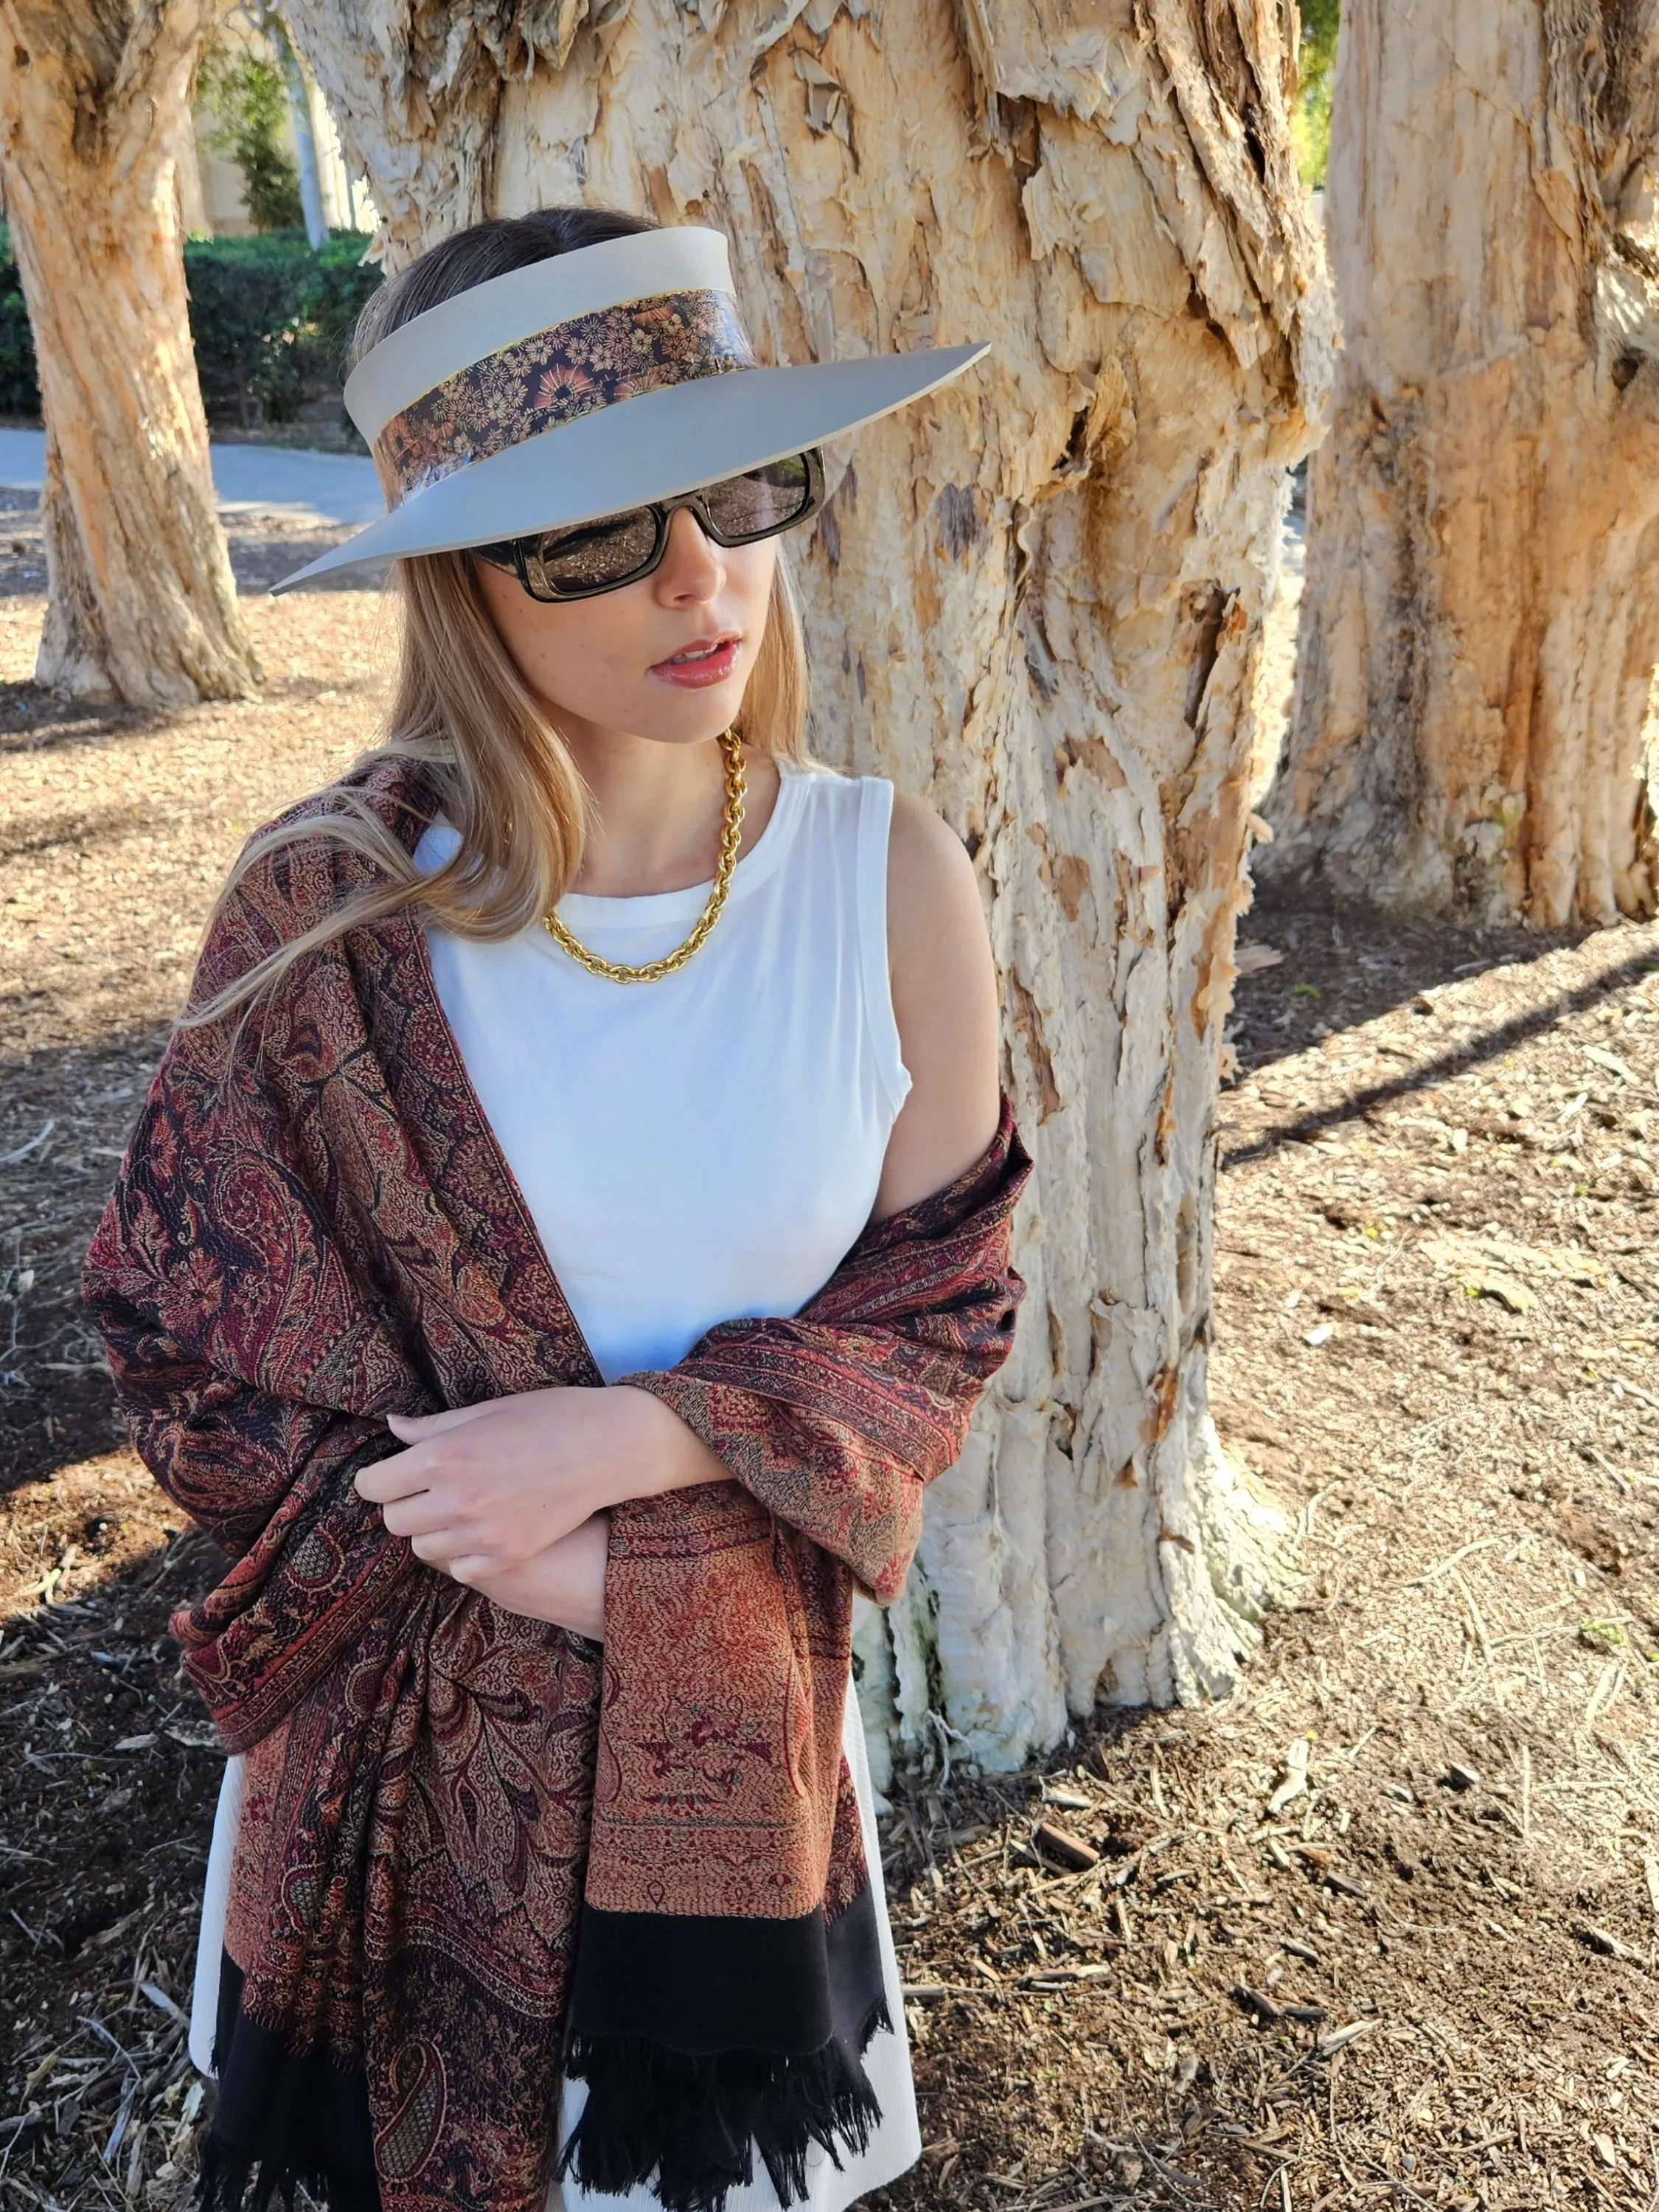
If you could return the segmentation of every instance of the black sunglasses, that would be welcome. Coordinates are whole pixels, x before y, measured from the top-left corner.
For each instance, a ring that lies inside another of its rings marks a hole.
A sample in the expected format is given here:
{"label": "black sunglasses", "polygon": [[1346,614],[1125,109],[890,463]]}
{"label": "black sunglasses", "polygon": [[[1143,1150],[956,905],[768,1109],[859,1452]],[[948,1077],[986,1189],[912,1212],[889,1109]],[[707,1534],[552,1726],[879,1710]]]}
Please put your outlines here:
{"label": "black sunglasses", "polygon": [[473,557],[515,574],[526,593],[541,603],[556,603],[595,596],[641,579],[658,568],[666,551],[672,512],[690,507],[714,543],[729,548],[762,540],[806,520],[824,503],[824,480],[821,453],[811,450],[677,495],[586,523],[471,548]]}

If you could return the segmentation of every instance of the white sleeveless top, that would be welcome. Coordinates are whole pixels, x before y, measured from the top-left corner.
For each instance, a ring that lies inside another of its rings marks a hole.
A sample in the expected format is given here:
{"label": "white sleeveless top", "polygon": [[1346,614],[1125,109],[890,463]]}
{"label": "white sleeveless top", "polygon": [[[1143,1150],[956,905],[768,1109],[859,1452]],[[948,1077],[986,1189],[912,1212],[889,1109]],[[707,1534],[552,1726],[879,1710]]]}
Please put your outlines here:
{"label": "white sleeveless top", "polygon": [[[824,1282],[868,1221],[892,1124],[909,1087],[890,996],[886,936],[886,856],[893,788],[888,781],[781,766],[781,787],[765,830],[735,866],[726,902],[708,939],[685,967],[651,984],[620,985],[581,968],[539,924],[502,943],[477,943],[428,927],[434,980],[485,1113],[521,1186],[552,1265],[607,1383],[632,1370],[673,1365],[706,1329],[726,1318],[794,1314]],[[634,965],[672,951],[702,914],[709,884],[626,898],[567,894],[556,911],[582,944],[603,956]],[[414,860],[428,872],[456,850],[459,832],[440,820],[420,840]]]}
{"label": "white sleeveless top", "polygon": [[[910,1086],[891,1005],[886,940],[886,882],[891,783],[781,764],[781,786],[766,828],[735,866],[726,902],[709,938],[686,967],[651,984],[620,985],[592,975],[560,950],[539,923],[507,940],[481,944],[426,925],[435,986],[479,1101],[522,1192],[545,1251],[605,1381],[677,1363],[708,1328],[729,1317],[794,1315],[822,1285],[868,1221],[891,1128]],[[840,2212],[913,2165],[921,2148],[896,1955],[888,1923],[862,1723],[850,1683],[842,1736],[859,1803],[893,2030],[874,2036],[865,2059],[884,2117],[864,2154],[836,2167],[816,2145],[808,2152],[808,2198],[793,2212]],[[567,894],[557,913],[587,948],[631,965],[663,955],[682,940],[703,908],[709,884],[624,898]],[[243,1761],[232,1757],[221,1789],[200,1925],[189,2048],[204,2072],[210,2061],[230,1866],[239,1821]],[[647,2188],[619,2198],[553,2183],[544,2212],[661,2212]],[[441,817],[422,835],[414,859],[428,873],[455,851],[459,832]],[[776,2196],[757,2160],[754,2185],[732,2192],[728,2212],[778,2212]],[[564,2083],[561,2141],[580,2115],[586,2085]]]}

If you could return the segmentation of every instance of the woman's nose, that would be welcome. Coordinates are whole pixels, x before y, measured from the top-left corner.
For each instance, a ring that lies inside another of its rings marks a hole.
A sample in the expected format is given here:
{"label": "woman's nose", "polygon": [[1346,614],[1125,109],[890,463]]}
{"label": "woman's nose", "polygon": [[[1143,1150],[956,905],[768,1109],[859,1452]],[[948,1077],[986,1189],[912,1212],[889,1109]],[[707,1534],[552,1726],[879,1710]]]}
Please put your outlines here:
{"label": "woman's nose", "polygon": [[714,596],[726,579],[720,551],[705,532],[692,509],[681,507],[670,515],[667,548],[657,573],[659,592],[665,598],[677,601],[707,599]]}

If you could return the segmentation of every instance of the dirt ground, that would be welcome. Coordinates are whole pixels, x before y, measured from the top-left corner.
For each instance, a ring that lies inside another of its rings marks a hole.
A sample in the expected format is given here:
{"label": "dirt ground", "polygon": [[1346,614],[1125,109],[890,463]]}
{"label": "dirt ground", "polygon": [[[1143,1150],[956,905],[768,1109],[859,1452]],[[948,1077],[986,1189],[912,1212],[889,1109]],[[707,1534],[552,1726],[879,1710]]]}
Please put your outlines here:
{"label": "dirt ground", "polygon": [[[1297,1583],[1237,1697],[1200,1712],[1101,1714],[1041,1771],[993,1780],[919,1776],[897,1791],[888,1855],[928,2148],[886,2204],[1077,2212],[1085,2208],[1596,2207],[1659,2204],[1659,1292],[1653,1239],[1659,1087],[1659,928],[1618,927],[1572,941],[1467,932],[1294,904],[1251,914],[1220,1139],[1213,1392],[1224,1440],[1294,1520]],[[377,595],[358,588],[244,600],[269,677],[258,702],[160,717],[67,708],[27,681],[41,611],[38,528],[27,501],[1,497],[0,733],[0,2203],[65,2211],[187,2202],[204,2091],[184,2051],[199,1890],[221,1761],[165,1632],[169,1610],[215,1578],[214,1558],[131,1455],[74,1291],[81,1256],[187,972],[202,912],[244,833],[372,738],[390,639]],[[299,564],[321,542],[249,521],[233,550],[246,588]]]}

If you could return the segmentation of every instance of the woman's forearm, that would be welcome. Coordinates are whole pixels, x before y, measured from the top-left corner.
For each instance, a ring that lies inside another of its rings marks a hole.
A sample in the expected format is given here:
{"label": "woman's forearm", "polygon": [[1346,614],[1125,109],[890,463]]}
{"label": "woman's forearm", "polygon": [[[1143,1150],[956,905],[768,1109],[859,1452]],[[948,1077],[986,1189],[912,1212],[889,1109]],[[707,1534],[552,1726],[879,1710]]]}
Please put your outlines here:
{"label": "woman's forearm", "polygon": [[600,1412],[607,1425],[607,1449],[593,1456],[581,1486],[589,1516],[568,1534],[512,1566],[482,1572],[469,1567],[458,1577],[509,1610],[553,1623],[602,1642],[609,1505],[731,1478],[729,1469],[678,1415],[647,1391],[622,1384],[602,1394],[573,1393],[583,1412]]}
{"label": "woman's forearm", "polygon": [[627,1401],[625,1416],[631,1432],[631,1447],[606,1469],[614,1493],[603,1499],[605,1506],[731,1478],[731,1470],[679,1415],[650,1392],[626,1384],[614,1386],[609,1395],[616,1401]]}
{"label": "woman's forearm", "polygon": [[613,1505],[728,1477],[729,1470],[677,1414],[645,1390],[621,1384],[609,1389],[559,1386],[507,1396],[428,1416],[387,1415],[388,1426],[407,1447],[354,1478],[360,1495],[380,1505],[388,1530],[409,1538],[417,1557],[469,1581],[528,1559]]}

